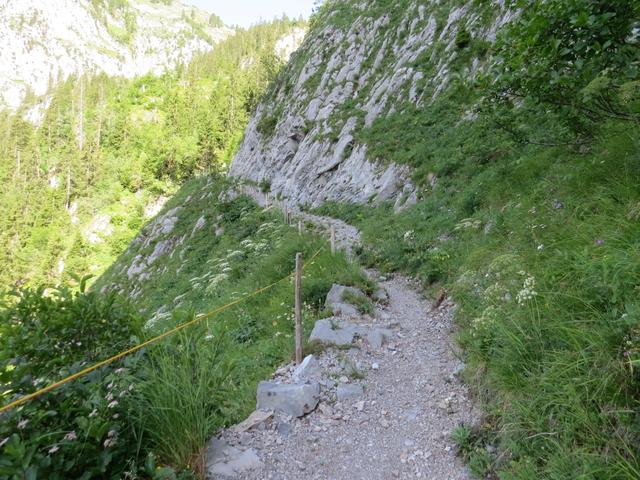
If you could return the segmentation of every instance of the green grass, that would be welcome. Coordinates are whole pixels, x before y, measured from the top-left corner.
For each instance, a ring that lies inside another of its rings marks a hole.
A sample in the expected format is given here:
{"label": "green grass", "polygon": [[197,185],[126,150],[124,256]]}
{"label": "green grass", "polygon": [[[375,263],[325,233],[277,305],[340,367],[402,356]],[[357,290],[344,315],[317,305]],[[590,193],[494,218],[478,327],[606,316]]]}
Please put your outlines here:
{"label": "green grass", "polygon": [[[285,224],[281,212],[271,209],[262,209],[244,196],[225,203],[217,200],[220,192],[229,186],[222,180],[201,178],[187,183],[165,207],[164,213],[180,205],[179,218],[172,231],[143,246],[144,236],[133,242],[127,251],[94,286],[96,290],[107,288],[139,293],[131,301],[152,321],[147,323],[147,335],[152,336],[198,315],[212,311],[262,287],[284,279],[272,288],[204,320],[186,333],[149,351],[149,367],[145,370],[139,394],[140,415],[144,430],[161,462],[180,468],[198,468],[198,459],[205,441],[220,427],[242,421],[255,407],[255,391],[258,381],[268,378],[277,366],[292,360],[294,351],[293,284],[289,275],[294,270],[296,253],[301,251],[306,262],[303,279],[303,318],[305,334],[309,334],[315,319],[324,317],[324,299],[334,282],[366,289],[370,286],[360,267],[350,262],[341,254],[331,255],[326,239],[314,234],[299,235],[297,229]],[[140,282],[127,276],[126,269],[138,255],[148,256],[158,243],[184,237],[183,243],[154,262],[148,271],[152,275]],[[202,229],[193,231],[201,216],[207,221]]]}
{"label": "green grass", "polygon": [[[631,369],[638,356],[640,261],[640,190],[640,137],[630,125],[612,123],[604,127],[588,153],[580,153],[569,147],[546,148],[517,145],[495,130],[482,121],[478,124],[418,125],[403,134],[408,137],[421,131],[428,140],[414,141],[414,148],[432,155],[395,150],[393,158],[416,166],[416,179],[424,192],[420,203],[395,216],[388,204],[374,209],[329,203],[319,212],[338,216],[362,228],[365,246],[359,253],[363,262],[389,270],[402,270],[420,277],[428,293],[445,286],[458,305],[459,340],[467,355],[467,380],[484,404],[489,420],[481,436],[497,446],[489,459],[480,442],[473,448],[479,451],[468,458],[507,479],[544,478],[637,478],[640,469],[638,404],[640,386],[637,368]],[[435,189],[426,186],[426,172],[437,172],[438,184]],[[463,140],[458,143],[449,142],[456,134]],[[491,157],[482,151],[501,152]],[[441,168],[447,164],[455,164],[455,168]]]}
{"label": "green grass", "polygon": [[231,388],[227,381],[232,367],[224,358],[224,343],[221,337],[215,339],[203,333],[202,327],[195,327],[191,330],[178,334],[177,338],[166,341],[150,350],[148,360],[140,375],[141,379],[136,394],[137,421],[140,425],[148,448],[170,465],[202,471],[202,458],[200,454],[215,427],[221,425],[224,412],[223,407],[227,402]]}

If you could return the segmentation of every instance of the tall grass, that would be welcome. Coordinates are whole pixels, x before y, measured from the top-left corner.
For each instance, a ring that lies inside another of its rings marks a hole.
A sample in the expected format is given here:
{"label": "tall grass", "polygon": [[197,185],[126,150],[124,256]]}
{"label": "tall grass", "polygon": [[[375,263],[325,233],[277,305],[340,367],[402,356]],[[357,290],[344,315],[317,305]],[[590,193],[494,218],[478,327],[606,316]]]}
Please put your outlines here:
{"label": "tall grass", "polygon": [[[482,425],[456,432],[467,458],[479,476],[497,475],[502,479],[640,479],[640,376],[637,366],[640,355],[640,143],[638,131],[626,124],[606,124],[586,154],[567,147],[545,148],[517,145],[497,134],[486,123],[453,125],[444,117],[433,138],[422,131],[425,157],[412,159],[419,179],[429,171],[439,173],[437,188],[426,187],[423,199],[409,210],[395,216],[388,205],[376,209],[330,204],[320,210],[346,219],[362,228],[365,244],[359,258],[388,270],[403,270],[422,278],[427,292],[447,288],[458,305],[459,340],[466,353],[466,379],[485,407],[486,417]],[[435,111],[446,113],[446,101],[456,110],[455,99],[442,99]],[[485,151],[501,152],[483,160]],[[524,292],[529,277],[532,294]],[[466,159],[457,148],[463,142]],[[404,132],[418,139],[418,132]]]}
{"label": "tall grass", "polygon": [[220,424],[229,388],[226,382],[230,373],[230,365],[224,358],[223,339],[208,338],[203,328],[196,327],[192,330],[179,333],[175,339],[153,347],[148,353],[148,362],[141,373],[137,399],[138,419],[150,448],[165,462],[179,469],[192,469],[202,472],[200,452],[208,439]]}

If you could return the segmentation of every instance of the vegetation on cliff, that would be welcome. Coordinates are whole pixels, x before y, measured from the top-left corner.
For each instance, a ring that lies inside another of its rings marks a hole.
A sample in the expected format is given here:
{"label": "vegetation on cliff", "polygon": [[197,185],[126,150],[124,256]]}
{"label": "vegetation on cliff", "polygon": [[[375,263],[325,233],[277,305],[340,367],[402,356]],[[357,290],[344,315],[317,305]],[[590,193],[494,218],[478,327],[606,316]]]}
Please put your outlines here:
{"label": "vegetation on cliff", "polygon": [[[422,199],[414,206],[396,215],[391,204],[373,208],[328,203],[319,211],[336,215],[359,226],[364,231],[363,261],[390,270],[401,269],[419,276],[428,292],[446,291],[458,304],[459,339],[467,358],[466,378],[487,411],[483,424],[463,426],[455,433],[463,454],[479,477],[495,475],[502,479],[563,478],[627,479],[640,477],[638,352],[640,256],[638,248],[640,195],[637,186],[640,181],[639,93],[638,5],[634,2],[515,2],[524,9],[515,21],[503,29],[491,51],[492,65],[478,81],[470,81],[462,69],[453,74],[449,89],[429,104],[404,106],[359,131],[359,141],[368,145],[370,157],[410,165]],[[471,49],[474,39],[466,40],[456,48]]]}

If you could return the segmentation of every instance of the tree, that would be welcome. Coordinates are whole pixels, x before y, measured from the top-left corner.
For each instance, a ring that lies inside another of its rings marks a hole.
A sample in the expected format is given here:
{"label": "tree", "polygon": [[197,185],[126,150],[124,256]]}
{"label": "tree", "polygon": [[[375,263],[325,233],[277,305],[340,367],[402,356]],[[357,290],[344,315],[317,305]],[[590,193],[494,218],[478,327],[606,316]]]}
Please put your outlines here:
{"label": "tree", "polygon": [[491,100],[494,105],[513,106],[515,100],[522,100],[551,109],[565,118],[572,131],[581,135],[589,134],[596,123],[605,118],[638,121],[640,112],[640,51],[637,34],[640,3],[635,0],[543,0],[514,0],[512,7],[521,9],[521,14],[499,37],[495,46],[498,63],[487,79],[493,93]]}

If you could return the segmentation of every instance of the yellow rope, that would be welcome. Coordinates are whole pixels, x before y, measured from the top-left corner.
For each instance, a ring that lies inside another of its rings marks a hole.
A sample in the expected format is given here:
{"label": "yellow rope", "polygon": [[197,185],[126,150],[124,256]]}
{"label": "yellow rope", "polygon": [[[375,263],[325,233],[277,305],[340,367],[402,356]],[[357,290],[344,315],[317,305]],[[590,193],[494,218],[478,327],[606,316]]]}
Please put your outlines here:
{"label": "yellow rope", "polygon": [[[5,412],[53,390],[63,385],[124,357],[142,349],[177,332],[189,327],[244,301],[265,291],[292,277],[295,273],[295,271],[273,283],[258,289],[244,296],[194,319],[189,321],[129,349],[95,364],[37,391],[22,397],[0,408],[0,414]],[[324,247],[321,247],[303,267],[312,262]]]}

